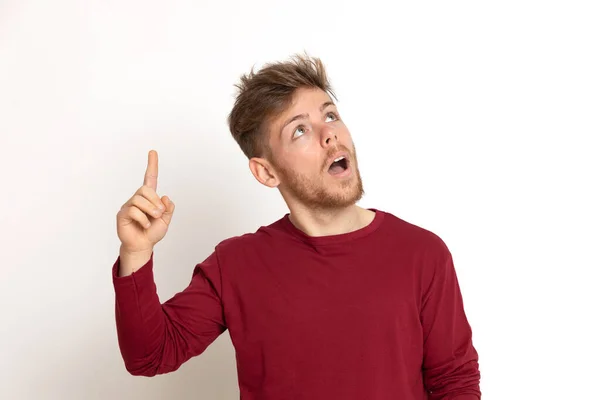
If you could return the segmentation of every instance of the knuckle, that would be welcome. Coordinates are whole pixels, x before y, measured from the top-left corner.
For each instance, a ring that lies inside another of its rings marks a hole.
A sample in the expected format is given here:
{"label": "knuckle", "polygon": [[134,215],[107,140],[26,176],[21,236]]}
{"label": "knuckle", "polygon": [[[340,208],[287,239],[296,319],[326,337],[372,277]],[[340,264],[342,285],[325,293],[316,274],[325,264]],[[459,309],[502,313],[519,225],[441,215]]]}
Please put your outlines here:
{"label": "knuckle", "polygon": [[160,198],[154,189],[150,187],[146,186],[142,186],[139,191],[137,197],[136,204],[140,205],[144,204],[144,208],[148,208],[149,211],[155,208],[159,208],[165,209]]}
{"label": "knuckle", "polygon": [[155,192],[154,189],[148,186],[144,185],[143,187],[142,185],[142,193],[143,193],[145,197],[146,195],[147,197],[151,196],[156,193]]}
{"label": "knuckle", "polygon": [[149,187],[145,185],[142,185],[138,190],[136,193],[136,195],[143,197],[147,196],[148,191]]}
{"label": "knuckle", "polygon": [[143,198],[141,195],[137,194],[132,198],[132,204],[135,205],[139,205]]}

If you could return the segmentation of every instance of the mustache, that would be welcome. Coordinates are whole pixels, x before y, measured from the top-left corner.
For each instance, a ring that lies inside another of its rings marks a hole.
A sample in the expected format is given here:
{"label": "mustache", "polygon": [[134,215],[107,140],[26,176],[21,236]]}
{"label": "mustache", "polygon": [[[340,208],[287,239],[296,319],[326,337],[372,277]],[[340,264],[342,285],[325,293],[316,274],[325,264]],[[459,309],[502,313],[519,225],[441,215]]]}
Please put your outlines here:
{"label": "mustache", "polygon": [[335,148],[329,151],[325,157],[323,162],[324,168],[328,168],[327,161],[330,158],[338,152],[342,151],[348,153],[349,158],[353,158],[354,157],[354,153],[349,149],[346,146],[340,145]]}

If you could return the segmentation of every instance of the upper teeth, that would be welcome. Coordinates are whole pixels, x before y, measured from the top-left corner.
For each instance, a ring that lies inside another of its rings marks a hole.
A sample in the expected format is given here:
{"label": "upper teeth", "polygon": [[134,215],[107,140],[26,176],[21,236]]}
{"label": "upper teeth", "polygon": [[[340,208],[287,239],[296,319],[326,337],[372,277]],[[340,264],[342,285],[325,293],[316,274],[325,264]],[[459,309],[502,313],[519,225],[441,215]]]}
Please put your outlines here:
{"label": "upper teeth", "polygon": [[334,162],[337,162],[345,158],[346,157],[342,156],[334,160]]}

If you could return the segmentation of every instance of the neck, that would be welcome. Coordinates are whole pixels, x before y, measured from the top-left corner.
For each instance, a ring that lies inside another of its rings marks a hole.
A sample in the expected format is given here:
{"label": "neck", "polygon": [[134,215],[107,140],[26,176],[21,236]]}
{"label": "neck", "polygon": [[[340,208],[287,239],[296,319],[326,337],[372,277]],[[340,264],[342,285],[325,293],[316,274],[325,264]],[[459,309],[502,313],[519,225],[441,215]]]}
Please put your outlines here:
{"label": "neck", "polygon": [[290,207],[290,221],[299,229],[308,235],[313,237],[335,235],[351,232],[362,228],[368,225],[373,219],[375,215],[373,211],[365,209],[356,205],[352,205],[344,208],[328,209],[309,209],[300,205]]}

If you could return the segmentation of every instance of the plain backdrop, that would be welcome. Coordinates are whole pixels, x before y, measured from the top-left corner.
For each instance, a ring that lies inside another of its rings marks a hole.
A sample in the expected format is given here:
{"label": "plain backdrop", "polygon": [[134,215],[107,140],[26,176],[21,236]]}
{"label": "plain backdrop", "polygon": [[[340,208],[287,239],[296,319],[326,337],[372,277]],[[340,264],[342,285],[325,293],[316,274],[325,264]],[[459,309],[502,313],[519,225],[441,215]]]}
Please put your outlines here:
{"label": "plain backdrop", "polygon": [[233,348],[227,331],[206,352],[170,374],[151,378],[129,376],[119,354],[114,321],[114,296],[110,271],[119,251],[114,218],[120,207],[142,183],[148,149],[159,151],[158,195],[168,194],[178,206],[169,233],[156,249],[156,283],[163,302],[188,284],[195,263],[202,261],[220,240],[255,230],[280,218],[288,210],[278,192],[260,185],[249,172],[248,163],[225,125],[239,77],[251,69],[305,51],[324,60],[337,94],[341,115],[353,134],[366,192],[359,205],[381,209],[438,234],[452,251],[480,362],[484,399],[599,399],[599,273],[600,12],[596,1],[472,1],[436,2],[250,1],[15,1],[0,1],[0,399],[236,399],[239,395]]}

